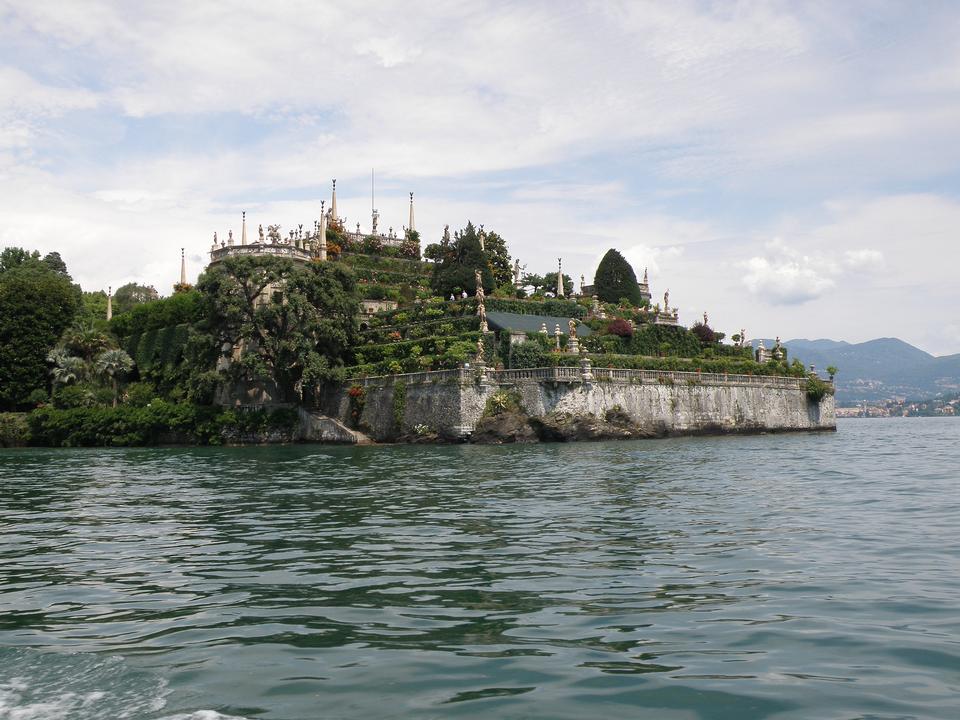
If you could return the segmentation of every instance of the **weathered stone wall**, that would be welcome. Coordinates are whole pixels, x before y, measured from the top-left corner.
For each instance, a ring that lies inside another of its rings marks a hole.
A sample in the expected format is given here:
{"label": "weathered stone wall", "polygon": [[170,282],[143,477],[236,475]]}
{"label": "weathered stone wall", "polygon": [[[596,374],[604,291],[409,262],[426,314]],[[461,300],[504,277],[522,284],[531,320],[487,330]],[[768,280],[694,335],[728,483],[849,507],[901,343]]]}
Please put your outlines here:
{"label": "weathered stone wall", "polygon": [[820,403],[811,403],[802,390],[756,385],[631,384],[612,382],[581,384],[539,382],[516,384],[523,407],[531,416],[542,416],[552,412],[564,412],[576,415],[592,414],[601,417],[609,410],[619,407],[641,426],[663,433],[733,432],[836,429],[834,397],[828,395]]}
{"label": "weathered stone wall", "polygon": [[496,375],[477,375],[470,371],[451,371],[443,373],[422,373],[361,380],[365,395],[359,422],[352,417],[348,385],[328,393],[321,401],[321,411],[351,426],[357,426],[375,440],[384,442],[428,433],[447,440],[467,439],[483,415],[490,397],[500,391],[516,392],[524,411],[532,417],[543,417],[551,413],[603,417],[610,410],[622,410],[636,425],[657,434],[681,434],[819,430],[836,430],[834,397],[828,394],[819,402],[809,402],[801,383],[789,383],[750,378],[749,383],[721,382],[713,384],[690,377],[689,382],[627,382],[611,380],[588,382],[561,382],[533,379],[498,380]]}
{"label": "weathered stone wall", "polygon": [[[454,372],[449,378],[441,376],[432,380],[417,380],[416,376],[404,375],[374,379],[365,383],[362,413],[358,419],[351,417],[353,406],[348,393],[349,385],[327,394],[321,401],[320,411],[352,427],[357,427],[376,441],[391,441],[403,436],[431,433],[448,440],[456,440],[469,435],[482,412],[486,400],[472,382],[462,384]],[[498,388],[491,386],[485,390],[487,395]],[[479,402],[480,411],[474,410]]]}

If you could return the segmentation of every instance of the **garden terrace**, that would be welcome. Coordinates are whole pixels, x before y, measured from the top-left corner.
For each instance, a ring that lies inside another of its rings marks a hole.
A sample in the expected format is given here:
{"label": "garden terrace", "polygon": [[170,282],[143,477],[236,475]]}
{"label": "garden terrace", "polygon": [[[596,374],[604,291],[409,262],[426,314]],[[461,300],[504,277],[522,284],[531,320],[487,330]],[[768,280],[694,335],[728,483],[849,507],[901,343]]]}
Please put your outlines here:
{"label": "garden terrace", "polygon": [[581,319],[588,313],[588,308],[578,302],[558,299],[535,300],[519,299],[508,299],[493,297],[487,297],[485,301],[486,312],[500,312],[521,315],[533,315]]}
{"label": "garden terrace", "polygon": [[464,315],[456,317],[448,317],[444,316],[434,319],[390,326],[379,326],[361,330],[361,339],[360,344],[394,342],[400,340],[414,340],[420,338],[432,336],[455,336],[466,332],[479,330],[480,320],[476,315]]}

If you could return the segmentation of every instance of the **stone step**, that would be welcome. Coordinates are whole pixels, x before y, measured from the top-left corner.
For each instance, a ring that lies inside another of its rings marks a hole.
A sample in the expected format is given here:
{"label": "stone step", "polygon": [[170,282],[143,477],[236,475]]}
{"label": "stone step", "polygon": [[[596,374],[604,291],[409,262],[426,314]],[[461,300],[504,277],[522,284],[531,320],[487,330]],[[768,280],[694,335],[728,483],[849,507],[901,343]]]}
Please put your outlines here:
{"label": "stone step", "polygon": [[307,442],[365,445],[375,444],[373,440],[363,433],[347,427],[340,421],[322,414],[300,409],[300,431],[299,440]]}

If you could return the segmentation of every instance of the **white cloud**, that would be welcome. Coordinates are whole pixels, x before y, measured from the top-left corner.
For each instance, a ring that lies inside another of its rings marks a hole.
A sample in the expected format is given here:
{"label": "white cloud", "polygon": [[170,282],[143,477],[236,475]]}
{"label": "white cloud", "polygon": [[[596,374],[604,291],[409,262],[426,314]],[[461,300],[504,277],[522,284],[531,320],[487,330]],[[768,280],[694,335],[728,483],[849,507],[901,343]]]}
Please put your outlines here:
{"label": "white cloud", "polygon": [[877,250],[864,249],[844,251],[843,265],[853,270],[862,269],[867,269],[874,270],[882,267],[884,263],[884,258],[883,253]]}
{"label": "white cloud", "polygon": [[814,299],[835,286],[834,280],[824,275],[822,270],[808,257],[781,257],[772,260],[762,257],[752,257],[743,264],[746,270],[743,280],[748,290],[762,300],[778,305],[788,305],[804,303]]}
{"label": "white cloud", "polygon": [[[310,223],[317,215],[315,196],[331,176],[340,178],[342,213],[367,225],[369,167],[376,167],[385,187],[377,201],[386,225],[406,221],[406,190],[417,191],[418,222],[427,241],[471,218],[501,232],[530,271],[549,272],[560,255],[571,274],[590,277],[606,248],[618,247],[640,272],[648,265],[657,295],[668,287],[685,320],[705,310],[724,328],[747,326],[771,335],[896,335],[923,340],[932,349],[960,348],[937,329],[949,325],[956,271],[952,265],[960,207],[942,178],[960,163],[956,62],[960,55],[959,13],[952,7],[874,6],[867,31],[856,7],[839,4],[649,2],[537,3],[294,2],[271,6],[238,0],[178,0],[133,8],[118,0],[76,3],[0,2],[5,44],[0,55],[0,242],[62,251],[76,277],[92,288],[139,277],[165,290],[176,277],[179,246],[187,247],[193,275],[214,230],[239,232],[239,210],[247,209],[253,222]],[[883,195],[920,179],[928,194]],[[204,147],[193,137],[197,126],[216,139]]]}

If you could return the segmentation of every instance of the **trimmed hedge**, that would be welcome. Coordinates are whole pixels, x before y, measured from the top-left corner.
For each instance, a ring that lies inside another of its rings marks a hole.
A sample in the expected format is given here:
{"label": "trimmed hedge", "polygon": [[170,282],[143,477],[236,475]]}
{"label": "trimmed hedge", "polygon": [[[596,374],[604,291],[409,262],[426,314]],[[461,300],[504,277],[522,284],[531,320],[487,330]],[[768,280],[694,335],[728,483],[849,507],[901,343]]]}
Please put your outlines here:
{"label": "trimmed hedge", "polygon": [[189,335],[190,326],[186,324],[178,325],[149,330],[132,335],[124,340],[123,344],[125,349],[134,360],[142,376],[151,374],[165,367],[172,367],[177,365],[183,360],[183,354]]}
{"label": "trimmed hedge", "polygon": [[496,298],[490,297],[485,300],[486,311],[491,311],[543,316],[550,316],[570,318],[582,318],[587,312],[587,308],[574,301],[551,299],[542,301]]}

